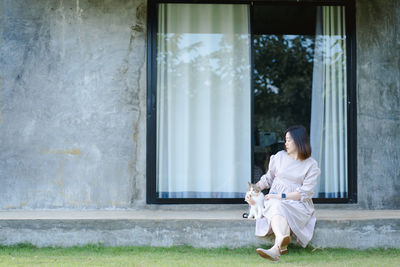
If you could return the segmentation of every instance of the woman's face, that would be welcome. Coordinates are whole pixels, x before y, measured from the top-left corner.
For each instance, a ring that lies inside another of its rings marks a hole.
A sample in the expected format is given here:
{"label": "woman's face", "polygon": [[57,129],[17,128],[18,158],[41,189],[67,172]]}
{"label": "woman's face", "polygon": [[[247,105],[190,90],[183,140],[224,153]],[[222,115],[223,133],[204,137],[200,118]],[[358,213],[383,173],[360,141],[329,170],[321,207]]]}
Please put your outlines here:
{"label": "woman's face", "polygon": [[287,132],[285,138],[285,147],[288,154],[293,154],[297,153],[297,148],[294,141],[293,140],[289,132]]}

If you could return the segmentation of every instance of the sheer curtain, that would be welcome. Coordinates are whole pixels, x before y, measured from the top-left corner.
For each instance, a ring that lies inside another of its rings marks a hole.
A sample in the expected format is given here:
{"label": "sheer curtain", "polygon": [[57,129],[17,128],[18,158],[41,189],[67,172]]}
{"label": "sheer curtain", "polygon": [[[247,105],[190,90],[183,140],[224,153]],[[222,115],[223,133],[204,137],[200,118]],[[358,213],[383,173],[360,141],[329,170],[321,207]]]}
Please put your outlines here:
{"label": "sheer curtain", "polygon": [[157,193],[159,198],[230,198],[243,197],[250,177],[251,163],[250,149],[251,145],[251,133],[250,48],[249,13],[247,5],[203,4],[159,4],[157,43]]}
{"label": "sheer curtain", "polygon": [[345,12],[344,7],[338,6],[318,7],[317,14],[316,41],[315,48],[313,79],[312,96],[310,136],[312,148],[312,156],[319,162],[321,169],[321,176],[313,197],[328,198],[340,198],[347,197],[348,188],[347,175],[347,114],[346,110],[347,96],[346,63],[346,44],[345,21]]}

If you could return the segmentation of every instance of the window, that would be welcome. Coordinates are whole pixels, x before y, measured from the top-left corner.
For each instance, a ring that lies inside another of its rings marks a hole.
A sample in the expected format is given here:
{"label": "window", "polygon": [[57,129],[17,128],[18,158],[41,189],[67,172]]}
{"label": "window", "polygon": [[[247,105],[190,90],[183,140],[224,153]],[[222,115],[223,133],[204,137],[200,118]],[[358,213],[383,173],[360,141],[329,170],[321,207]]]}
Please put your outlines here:
{"label": "window", "polygon": [[313,151],[312,156],[318,161],[322,171],[314,196],[317,202],[349,202],[355,199],[355,160],[352,156],[355,148],[354,105],[353,53],[354,45],[351,29],[351,5],[338,2],[333,5],[321,5],[310,1],[305,4],[294,2],[265,1],[233,3],[169,3],[165,1],[150,1],[149,9],[148,120],[147,195],[149,203],[242,203],[248,180],[256,182],[267,169],[270,156],[283,148],[283,133],[288,126],[301,123],[309,129]]}

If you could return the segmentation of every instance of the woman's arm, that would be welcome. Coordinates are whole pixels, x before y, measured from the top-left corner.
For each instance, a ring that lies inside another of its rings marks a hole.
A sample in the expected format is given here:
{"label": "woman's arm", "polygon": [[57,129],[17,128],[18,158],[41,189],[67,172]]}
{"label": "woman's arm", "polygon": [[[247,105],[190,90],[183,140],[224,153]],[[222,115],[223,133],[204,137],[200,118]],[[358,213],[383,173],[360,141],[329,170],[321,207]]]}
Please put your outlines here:
{"label": "woman's arm", "polygon": [[[293,192],[286,194],[286,197],[284,199],[293,200],[300,200],[301,196],[299,192],[295,191],[297,192]],[[265,197],[265,199],[270,200],[268,199],[274,198],[279,199],[283,199],[282,197],[282,194],[267,194]]]}
{"label": "woman's arm", "polygon": [[[318,167],[316,162],[314,162],[310,169],[306,175],[306,176],[301,187],[297,188],[295,192],[293,192],[287,193],[285,198],[284,199],[305,201],[307,199],[311,199],[313,195],[313,191],[315,186],[317,182],[317,178],[320,173],[320,169]],[[282,196],[282,194],[267,194],[265,197],[266,200],[273,198],[279,199],[283,199]]]}
{"label": "woman's arm", "polygon": [[255,184],[262,190],[270,188],[275,177],[276,167],[276,160],[277,155],[271,155],[269,165],[267,173],[263,175],[260,179],[260,181]]}
{"label": "woman's arm", "polygon": [[320,169],[319,169],[316,161],[314,161],[312,165],[308,171],[301,187],[295,189],[300,195],[300,201],[304,201],[312,198],[314,193],[314,189],[317,183],[317,177],[318,177],[320,173]]}

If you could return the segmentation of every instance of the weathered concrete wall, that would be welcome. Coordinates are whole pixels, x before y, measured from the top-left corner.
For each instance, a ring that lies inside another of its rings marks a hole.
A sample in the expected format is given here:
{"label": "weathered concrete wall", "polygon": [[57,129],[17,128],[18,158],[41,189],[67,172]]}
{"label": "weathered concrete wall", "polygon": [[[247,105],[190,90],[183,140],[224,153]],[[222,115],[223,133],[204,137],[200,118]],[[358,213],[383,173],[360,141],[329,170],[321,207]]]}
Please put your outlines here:
{"label": "weathered concrete wall", "polygon": [[[87,208],[127,208],[144,205],[145,199],[145,142],[146,126],[145,115],[146,105],[145,68],[146,0],[35,0],[0,0],[0,209]],[[356,0],[358,147],[358,201],[362,207],[370,209],[400,209],[400,203],[400,32],[400,0]]]}
{"label": "weathered concrete wall", "polygon": [[356,0],[357,43],[358,121],[357,125],[358,137],[358,200],[362,207],[372,209],[400,209],[400,25],[400,0]]}
{"label": "weathered concrete wall", "polygon": [[17,0],[0,0],[0,209],[73,208],[125,208],[143,204],[145,197],[145,105],[146,101],[145,70],[146,0]]}

